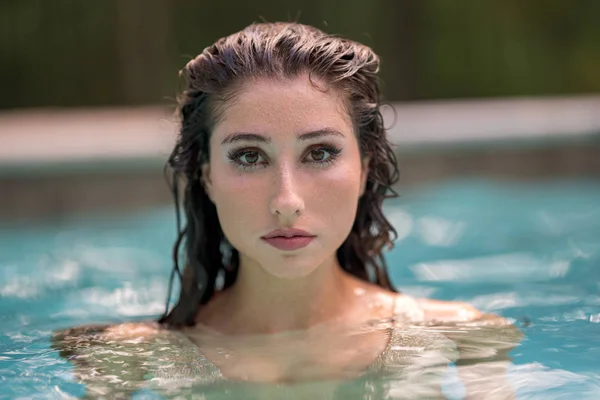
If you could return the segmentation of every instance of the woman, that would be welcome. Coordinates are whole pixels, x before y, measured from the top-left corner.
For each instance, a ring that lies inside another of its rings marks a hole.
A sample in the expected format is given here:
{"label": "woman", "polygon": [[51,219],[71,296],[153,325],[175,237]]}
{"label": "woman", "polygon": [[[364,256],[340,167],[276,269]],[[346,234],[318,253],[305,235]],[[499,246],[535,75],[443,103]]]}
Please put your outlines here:
{"label": "woman", "polygon": [[[173,172],[173,192],[177,205],[182,183],[186,226],[180,233],[174,251],[175,273],[181,277],[181,292],[177,304],[155,324],[132,324],[65,331],[57,336],[57,346],[77,363],[79,376],[90,384],[90,393],[103,394],[99,377],[120,375],[120,391],[137,389],[145,373],[147,380],[207,385],[225,381],[273,384],[311,382],[336,382],[331,393],[339,389],[340,383],[377,373],[422,379],[421,371],[433,371],[420,362],[444,366],[450,361],[469,364],[463,327],[476,320],[480,326],[503,326],[506,332],[516,332],[502,318],[483,314],[466,304],[412,298],[396,292],[389,282],[382,250],[391,246],[396,232],[382,213],[382,200],[395,194],[392,189],[398,175],[396,161],[386,137],[382,119],[377,74],[380,61],[370,48],[355,42],[331,36],[309,26],[292,23],[265,23],[252,25],[209,46],[182,70],[188,84],[180,100],[181,132],[168,164]],[[86,368],[99,360],[81,352],[81,341],[101,347],[111,345],[127,350],[127,343],[153,345],[155,361],[167,356],[186,371],[153,366],[139,354],[100,365],[96,370]],[[490,372],[503,371],[505,355],[515,341],[495,340],[486,375],[495,378],[478,387],[466,383],[469,394],[508,396],[505,382]],[[439,382],[435,380],[434,390],[423,384],[418,391],[404,392],[406,398],[439,396]],[[179,274],[179,255],[182,245],[185,268]],[[423,357],[423,350],[434,349],[438,357]],[[435,326],[446,326],[443,336]]]}

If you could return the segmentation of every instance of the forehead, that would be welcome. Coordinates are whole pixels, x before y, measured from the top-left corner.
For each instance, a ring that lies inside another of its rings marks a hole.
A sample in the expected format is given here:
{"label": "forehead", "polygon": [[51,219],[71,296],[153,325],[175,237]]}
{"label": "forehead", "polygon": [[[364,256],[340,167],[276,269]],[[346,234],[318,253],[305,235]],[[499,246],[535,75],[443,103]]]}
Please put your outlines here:
{"label": "forehead", "polygon": [[241,86],[232,100],[225,104],[220,118],[214,128],[213,135],[226,135],[234,131],[240,131],[269,134],[297,134],[326,127],[335,129],[349,135],[352,131],[352,121],[346,109],[343,94],[340,90],[329,87],[320,82],[316,82],[317,86],[311,82],[307,75],[287,80],[279,80],[263,79],[247,82]]}

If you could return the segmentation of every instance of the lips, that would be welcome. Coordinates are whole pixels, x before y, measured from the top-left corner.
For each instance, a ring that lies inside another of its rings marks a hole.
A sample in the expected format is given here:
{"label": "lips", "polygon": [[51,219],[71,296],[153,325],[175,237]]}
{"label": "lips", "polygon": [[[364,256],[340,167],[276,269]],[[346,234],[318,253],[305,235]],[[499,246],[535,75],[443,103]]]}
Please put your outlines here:
{"label": "lips", "polygon": [[289,251],[296,250],[307,246],[314,239],[315,235],[313,235],[308,232],[298,229],[279,229],[271,232],[260,239],[264,240],[267,243],[280,250]]}

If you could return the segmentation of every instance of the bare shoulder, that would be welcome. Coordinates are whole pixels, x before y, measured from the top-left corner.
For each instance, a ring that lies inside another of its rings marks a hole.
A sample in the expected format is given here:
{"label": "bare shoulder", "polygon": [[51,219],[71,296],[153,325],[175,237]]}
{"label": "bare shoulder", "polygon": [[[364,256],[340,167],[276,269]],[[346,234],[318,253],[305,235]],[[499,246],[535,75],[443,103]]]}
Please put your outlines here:
{"label": "bare shoulder", "polygon": [[[456,342],[461,353],[461,360],[473,358],[477,359],[481,354],[475,350],[486,349],[492,351],[496,360],[507,359],[508,352],[520,343],[524,336],[522,331],[507,319],[494,314],[482,312],[468,303],[463,302],[447,301],[428,299],[416,299],[424,314],[425,322],[435,329],[436,326],[442,329],[445,335]],[[475,355],[468,353],[475,351]]]}
{"label": "bare shoulder", "polygon": [[78,326],[57,331],[54,335],[54,342],[60,342],[64,344],[71,343],[80,343],[83,341],[124,341],[150,339],[163,330],[159,324],[153,321],[148,321],[144,322],[133,322],[111,325],[105,324]]}
{"label": "bare shoulder", "polygon": [[107,392],[111,393],[110,398],[131,398],[131,394],[144,385],[144,375],[148,372],[147,363],[152,361],[151,355],[156,343],[154,339],[163,330],[157,322],[137,322],[117,324],[103,324],[79,326],[58,331],[53,335],[51,347],[57,350],[60,356],[70,362],[73,366],[73,373],[78,381],[85,384],[87,393],[85,398],[94,399],[106,398]]}
{"label": "bare shoulder", "polygon": [[159,324],[153,321],[144,322],[126,323],[114,325],[107,328],[104,333],[105,337],[117,340],[122,339],[126,340],[145,339],[151,338],[164,331]]}
{"label": "bare shoulder", "polygon": [[454,323],[477,322],[481,325],[508,326],[512,325],[509,321],[504,318],[497,315],[482,312],[466,302],[448,301],[429,299],[416,299],[424,314],[425,321],[435,321],[443,323]]}

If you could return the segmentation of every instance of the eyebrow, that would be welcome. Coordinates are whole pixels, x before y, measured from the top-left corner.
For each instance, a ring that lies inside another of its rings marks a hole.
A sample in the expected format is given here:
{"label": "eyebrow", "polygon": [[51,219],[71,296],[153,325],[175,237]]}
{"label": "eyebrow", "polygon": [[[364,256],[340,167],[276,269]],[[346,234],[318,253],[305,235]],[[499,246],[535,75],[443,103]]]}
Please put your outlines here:
{"label": "eyebrow", "polygon": [[[260,134],[240,132],[236,132],[229,135],[223,140],[221,144],[224,145],[240,141],[248,141],[262,143],[270,143],[271,139]],[[344,134],[337,130],[332,128],[324,128],[313,131],[303,133],[296,136],[297,140],[303,141],[315,139],[327,136],[344,136]]]}

